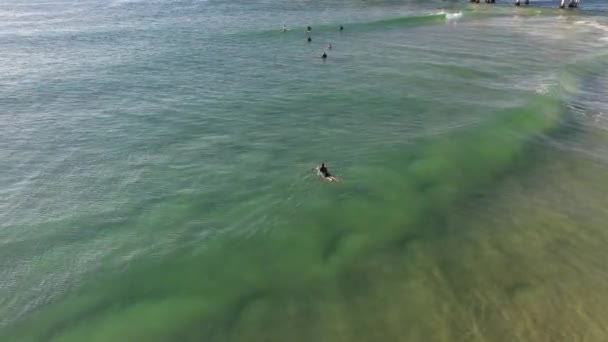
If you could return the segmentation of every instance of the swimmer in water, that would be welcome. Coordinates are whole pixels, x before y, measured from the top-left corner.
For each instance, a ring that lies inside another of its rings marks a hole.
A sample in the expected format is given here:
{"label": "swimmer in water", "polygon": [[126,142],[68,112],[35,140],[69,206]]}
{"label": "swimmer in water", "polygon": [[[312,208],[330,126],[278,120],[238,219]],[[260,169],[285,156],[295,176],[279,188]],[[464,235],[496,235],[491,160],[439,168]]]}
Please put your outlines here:
{"label": "swimmer in water", "polygon": [[330,42],[327,47],[327,48],[331,50],[333,47],[333,46]]}
{"label": "swimmer in water", "polygon": [[326,163],[322,163],[317,169],[318,175],[322,176],[325,180],[330,181],[339,181],[339,179],[335,177],[330,174],[326,165],[324,164]]}
{"label": "swimmer in water", "polygon": [[322,59],[326,59],[327,57],[327,55],[324,51],[321,57]]}
{"label": "swimmer in water", "polygon": [[307,28],[307,32],[310,33],[312,29],[311,26],[308,26]]}
{"label": "swimmer in water", "polygon": [[311,42],[312,41],[311,37],[308,37],[307,40],[307,42]]}
{"label": "swimmer in water", "polygon": [[341,25],[340,24],[339,30],[342,31],[344,30],[343,26]]}

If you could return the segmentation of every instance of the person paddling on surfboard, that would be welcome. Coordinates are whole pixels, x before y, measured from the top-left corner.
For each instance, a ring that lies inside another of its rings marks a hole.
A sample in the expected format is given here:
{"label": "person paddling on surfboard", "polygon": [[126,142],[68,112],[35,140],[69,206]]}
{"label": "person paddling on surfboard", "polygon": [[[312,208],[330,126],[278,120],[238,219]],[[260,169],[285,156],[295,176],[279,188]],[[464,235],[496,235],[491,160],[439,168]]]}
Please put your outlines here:
{"label": "person paddling on surfboard", "polygon": [[326,165],[324,164],[326,163],[322,163],[317,169],[318,175],[322,176],[325,180],[330,181],[339,181],[339,179],[335,177],[330,174]]}

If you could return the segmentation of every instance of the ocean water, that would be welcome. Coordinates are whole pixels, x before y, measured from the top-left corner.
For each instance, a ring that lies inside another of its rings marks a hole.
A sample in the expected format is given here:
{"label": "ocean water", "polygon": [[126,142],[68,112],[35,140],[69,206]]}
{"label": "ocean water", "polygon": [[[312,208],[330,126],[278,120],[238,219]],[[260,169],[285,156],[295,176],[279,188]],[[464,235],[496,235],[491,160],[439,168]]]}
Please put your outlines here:
{"label": "ocean water", "polygon": [[[578,11],[556,9],[557,1],[533,1],[530,7],[514,8],[509,1],[491,5],[452,1],[330,0],[158,0],[77,1],[6,0],[0,7],[0,341],[607,341],[608,333],[608,2],[583,0]],[[327,184],[311,170],[323,160],[342,181]],[[306,42],[306,26],[312,26],[312,42]]]}

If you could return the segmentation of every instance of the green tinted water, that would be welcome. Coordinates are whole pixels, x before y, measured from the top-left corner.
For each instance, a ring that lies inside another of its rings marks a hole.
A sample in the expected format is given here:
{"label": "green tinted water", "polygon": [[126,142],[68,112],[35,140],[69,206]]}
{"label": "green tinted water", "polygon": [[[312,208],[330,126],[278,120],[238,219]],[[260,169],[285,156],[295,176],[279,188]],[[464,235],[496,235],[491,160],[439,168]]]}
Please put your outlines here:
{"label": "green tinted water", "polygon": [[[10,114],[2,127],[3,191],[0,260],[1,333],[7,340],[106,341],[204,340],[209,341],[367,341],[390,340],[424,341],[602,340],[606,333],[604,243],[606,105],[602,98],[608,83],[604,22],[595,15],[492,7],[452,8],[463,15],[447,21],[433,3],[424,7],[386,3],[367,5],[327,3],[301,7],[297,4],[195,2],[90,4],[18,6],[3,14],[11,20],[7,30],[4,104]],[[321,182],[310,169],[323,160],[343,181],[337,185]],[[318,56],[329,41],[335,46],[325,63]],[[37,31],[19,25],[43,15]],[[313,23],[313,44],[305,43],[304,26]],[[278,31],[285,20],[293,31]],[[335,29],[346,22],[345,33]]]}

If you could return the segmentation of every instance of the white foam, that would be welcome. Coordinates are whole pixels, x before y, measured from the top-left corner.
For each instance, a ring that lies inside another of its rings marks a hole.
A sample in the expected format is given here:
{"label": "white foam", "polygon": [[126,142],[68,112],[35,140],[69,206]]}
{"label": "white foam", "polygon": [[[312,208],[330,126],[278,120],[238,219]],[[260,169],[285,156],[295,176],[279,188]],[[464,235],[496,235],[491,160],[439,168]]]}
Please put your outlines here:
{"label": "white foam", "polygon": [[608,121],[608,117],[605,113],[601,112],[591,115],[595,122],[606,121]]}
{"label": "white foam", "polygon": [[[577,21],[573,24],[583,26],[599,31],[606,33],[608,33],[608,25],[605,25],[594,20],[592,21]],[[608,42],[608,36],[601,35],[603,36],[598,39],[598,40],[602,42]]]}
{"label": "white foam", "polygon": [[463,12],[458,12],[456,13],[446,13],[445,16],[447,20],[455,20],[461,18],[463,14],[461,13]]}
{"label": "white foam", "polygon": [[597,22],[591,22],[590,25],[591,26],[599,30],[606,32],[608,32],[608,27],[607,25],[603,25]]}
{"label": "white foam", "polygon": [[535,90],[536,93],[539,94],[548,94],[550,90],[550,85],[548,84],[540,84]]}
{"label": "white foam", "polygon": [[580,25],[590,27],[601,31],[608,32],[608,25],[606,25],[602,24],[597,21],[593,20],[594,21],[577,21],[573,23],[576,25]]}

